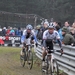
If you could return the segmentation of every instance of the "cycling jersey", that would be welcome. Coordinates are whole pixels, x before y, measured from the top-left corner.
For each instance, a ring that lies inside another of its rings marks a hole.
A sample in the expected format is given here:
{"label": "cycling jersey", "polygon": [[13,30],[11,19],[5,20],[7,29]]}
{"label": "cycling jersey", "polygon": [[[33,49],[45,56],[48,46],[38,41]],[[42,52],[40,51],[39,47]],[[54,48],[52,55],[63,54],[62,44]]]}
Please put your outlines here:
{"label": "cycling jersey", "polygon": [[49,39],[53,40],[56,39],[60,39],[59,33],[58,32],[54,30],[53,34],[50,34],[48,30],[46,30],[43,34],[43,39]]}
{"label": "cycling jersey", "polygon": [[22,43],[25,42],[26,39],[33,37],[35,41],[36,43],[37,41],[37,37],[36,39],[35,33],[32,29],[31,32],[32,33],[30,33],[28,38],[26,38],[28,34],[26,29],[25,31],[24,29],[23,34],[21,38],[21,41]]}
{"label": "cycling jersey", "polygon": [[[51,35],[47,29],[43,34],[43,46],[45,49],[46,45],[47,47],[46,40],[50,39],[48,40],[58,40],[59,46],[61,47],[62,46],[59,34],[55,29]],[[54,46],[52,44],[49,44],[49,46],[51,45]],[[52,49],[52,48],[51,47],[51,49]]]}

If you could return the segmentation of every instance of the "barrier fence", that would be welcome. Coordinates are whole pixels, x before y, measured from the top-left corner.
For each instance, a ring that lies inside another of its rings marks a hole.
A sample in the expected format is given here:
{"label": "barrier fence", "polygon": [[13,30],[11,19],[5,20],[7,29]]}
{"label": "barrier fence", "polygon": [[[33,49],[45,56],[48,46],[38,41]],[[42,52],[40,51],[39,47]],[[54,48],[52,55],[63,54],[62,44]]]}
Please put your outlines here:
{"label": "barrier fence", "polygon": [[[75,75],[75,47],[74,47],[67,45],[63,45],[63,46],[64,53],[61,57],[59,52],[57,52],[53,53],[54,58],[56,58],[59,66],[59,69],[63,70],[63,71],[69,75]],[[42,59],[42,53],[41,44],[39,43],[38,47],[36,49],[36,56],[40,59]],[[60,50],[60,48],[58,44],[54,44],[54,50]]]}

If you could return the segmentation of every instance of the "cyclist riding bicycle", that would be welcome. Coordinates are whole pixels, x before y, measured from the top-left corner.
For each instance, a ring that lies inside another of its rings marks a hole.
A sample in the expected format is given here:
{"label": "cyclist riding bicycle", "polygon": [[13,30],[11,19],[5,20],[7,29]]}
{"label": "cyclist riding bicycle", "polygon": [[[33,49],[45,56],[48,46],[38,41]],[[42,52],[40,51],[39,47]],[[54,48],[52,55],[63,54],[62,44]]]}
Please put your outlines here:
{"label": "cyclist riding bicycle", "polygon": [[34,33],[32,25],[28,24],[26,27],[26,30],[23,31],[23,34],[21,38],[21,41],[23,45],[21,53],[21,55],[23,55],[24,49],[25,46],[26,48],[28,44],[29,45],[35,42],[36,47],[37,45],[37,39],[35,35],[35,31]]}
{"label": "cyclist riding bicycle", "polygon": [[49,52],[50,54],[53,49],[53,44],[54,40],[58,40],[56,41],[58,42],[61,49],[61,52],[63,52],[62,48],[62,44],[60,38],[59,33],[56,31],[53,23],[50,23],[47,30],[45,32],[44,30],[43,37],[42,49],[43,51],[42,55],[43,57],[42,62],[42,66],[45,66],[45,57],[47,53],[46,49],[48,46],[49,51],[50,50]]}

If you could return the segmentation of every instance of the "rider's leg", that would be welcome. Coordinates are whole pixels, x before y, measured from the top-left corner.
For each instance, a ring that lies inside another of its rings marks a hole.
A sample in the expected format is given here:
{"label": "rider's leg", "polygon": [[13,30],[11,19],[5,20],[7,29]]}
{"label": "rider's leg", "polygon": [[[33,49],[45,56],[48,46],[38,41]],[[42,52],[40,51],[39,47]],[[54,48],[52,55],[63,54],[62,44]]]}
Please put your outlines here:
{"label": "rider's leg", "polygon": [[45,57],[47,53],[46,52],[45,48],[43,46],[42,51],[43,49],[42,57],[43,57],[42,61],[45,61]]}
{"label": "rider's leg", "polygon": [[42,51],[43,49],[42,58],[43,56],[42,62],[42,66],[45,66],[45,57],[47,53],[46,52],[45,48],[43,46]]}
{"label": "rider's leg", "polygon": [[22,57],[24,54],[25,46],[24,42],[22,48],[20,55],[21,53]]}

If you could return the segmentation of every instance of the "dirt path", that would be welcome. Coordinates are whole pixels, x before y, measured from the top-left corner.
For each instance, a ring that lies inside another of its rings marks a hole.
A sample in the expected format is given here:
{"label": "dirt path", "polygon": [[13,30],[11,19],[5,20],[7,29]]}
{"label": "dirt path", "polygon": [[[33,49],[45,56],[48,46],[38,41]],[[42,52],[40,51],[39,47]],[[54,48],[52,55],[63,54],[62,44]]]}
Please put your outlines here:
{"label": "dirt path", "polygon": [[[41,72],[41,70],[40,65],[39,65],[36,63],[35,62],[33,67],[32,70],[29,70],[26,65],[26,67],[22,67],[20,64],[19,55],[19,51],[17,52],[12,52],[4,53],[0,54],[0,75],[42,75]],[[35,59],[34,63],[35,61],[36,61]]]}

